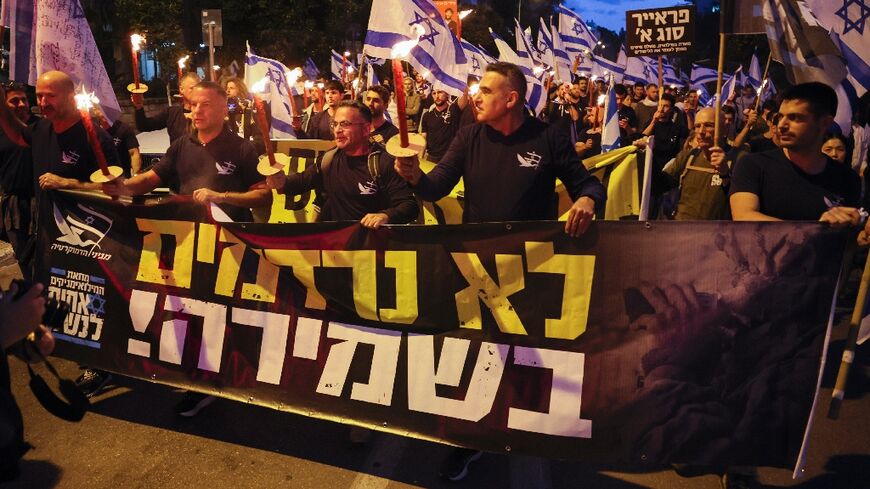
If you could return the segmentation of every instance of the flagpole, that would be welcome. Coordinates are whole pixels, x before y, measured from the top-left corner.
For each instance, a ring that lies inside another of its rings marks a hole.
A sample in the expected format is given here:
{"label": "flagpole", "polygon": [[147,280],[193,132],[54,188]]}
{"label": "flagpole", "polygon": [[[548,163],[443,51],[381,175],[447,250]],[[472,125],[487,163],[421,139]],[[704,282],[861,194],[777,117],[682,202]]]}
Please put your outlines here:
{"label": "flagpole", "polygon": [[758,94],[757,93],[757,98],[754,109],[757,114],[760,104],[762,92],[764,88],[765,82],[768,76],[768,72],[772,58],[772,50],[769,54],[766,64]]}
{"label": "flagpole", "polygon": [[866,304],[870,282],[870,256],[867,256],[855,304],[849,326],[848,334],[834,388],[832,394],[832,398],[828,413],[828,419],[838,419],[845,392],[849,371],[854,358],[858,335]]}
{"label": "flagpole", "polygon": [[714,118],[714,145],[719,145],[721,130],[721,110],[722,102],[721,98],[722,94],[723,77],[725,54],[726,36],[725,31],[726,7],[729,2],[725,0],[721,2],[720,15],[719,49],[718,60],[717,77],[716,102],[714,106],[715,113]]}
{"label": "flagpole", "polygon": [[658,105],[657,110],[661,110],[662,95],[664,94],[663,79],[663,56],[658,54],[658,82],[659,90]]}

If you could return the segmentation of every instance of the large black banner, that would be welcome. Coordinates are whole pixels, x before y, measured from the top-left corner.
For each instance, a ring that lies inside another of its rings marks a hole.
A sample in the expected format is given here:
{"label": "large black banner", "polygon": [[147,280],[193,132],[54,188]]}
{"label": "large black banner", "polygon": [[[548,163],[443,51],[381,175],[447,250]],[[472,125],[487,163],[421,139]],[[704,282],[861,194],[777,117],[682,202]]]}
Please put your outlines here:
{"label": "large black banner", "polygon": [[673,462],[790,466],[799,454],[817,385],[827,325],[845,237],[817,223],[597,222],[578,240],[564,235],[563,224],[553,222],[439,226],[403,226],[370,231],[353,224],[219,224],[210,220],[204,208],[183,200],[150,206],[131,206],[107,200],[60,194],[52,204],[53,223],[42,227],[44,258],[41,275],[51,295],[70,303],[74,309],[59,337],[61,355],[95,367],[297,413],[488,450],[655,465]]}

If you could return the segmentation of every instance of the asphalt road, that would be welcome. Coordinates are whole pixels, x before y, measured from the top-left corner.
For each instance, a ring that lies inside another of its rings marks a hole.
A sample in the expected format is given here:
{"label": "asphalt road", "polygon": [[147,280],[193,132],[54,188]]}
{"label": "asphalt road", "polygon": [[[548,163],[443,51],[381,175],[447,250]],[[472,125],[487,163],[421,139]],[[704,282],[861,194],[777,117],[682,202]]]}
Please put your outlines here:
{"label": "asphalt road", "polygon": [[[27,387],[28,375],[23,363],[11,358],[13,390],[24,413],[26,438],[35,447],[24,457],[22,478],[6,487],[25,488],[255,488],[264,487],[372,489],[421,487],[448,488],[592,488],[596,489],[679,488],[719,489],[719,477],[711,475],[683,479],[672,471],[638,472],[625,467],[612,467],[523,456],[487,455],[476,463],[468,477],[459,483],[442,482],[437,475],[439,462],[450,450],[443,445],[377,432],[369,443],[361,447],[349,443],[347,426],[221,399],[191,419],[177,417],[172,410],[181,393],[168,387],[137,380],[117,377],[108,390],[93,399],[93,410],[78,424],[56,419],[40,406]],[[791,470],[760,468],[759,479],[766,486],[829,489],[862,489],[870,487],[870,346],[859,349],[839,421],[825,418],[846,331],[848,311],[841,311],[842,319],[834,329],[829,358],[811,439],[806,473],[801,479],[791,480]],[[75,378],[79,372],[76,364],[57,358],[53,362],[64,377]],[[0,284],[6,284],[12,272],[0,263]]]}

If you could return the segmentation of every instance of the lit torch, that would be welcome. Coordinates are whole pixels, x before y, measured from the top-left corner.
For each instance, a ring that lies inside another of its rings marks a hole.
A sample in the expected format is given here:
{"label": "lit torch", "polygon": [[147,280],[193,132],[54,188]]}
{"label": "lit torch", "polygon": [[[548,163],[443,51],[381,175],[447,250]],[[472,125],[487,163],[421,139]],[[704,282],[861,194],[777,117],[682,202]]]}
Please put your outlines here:
{"label": "lit torch", "polygon": [[395,157],[411,157],[420,152],[425,145],[425,141],[421,135],[415,133],[413,144],[409,137],[406,107],[406,96],[404,86],[404,73],[402,67],[402,59],[409,55],[411,51],[418,44],[420,37],[426,32],[420,24],[415,24],[411,29],[411,39],[396,43],[391,49],[392,64],[399,128],[399,134],[390,139],[387,143],[387,152]]}
{"label": "lit torch", "polygon": [[303,75],[301,68],[297,67],[284,73],[288,96],[290,100],[291,112],[291,116],[295,118],[299,116],[295,98],[293,95],[292,89],[296,86],[298,78]]}
{"label": "lit torch", "polygon": [[267,152],[268,160],[270,166],[278,166],[276,161],[269,134],[270,128],[268,120],[266,116],[265,106],[260,95],[265,93],[266,87],[269,81],[268,77],[264,77],[251,87],[251,92],[253,96],[256,109],[257,125],[259,126]]}
{"label": "lit torch", "polygon": [[130,36],[131,46],[131,55],[133,71],[133,78],[134,82],[127,87],[129,92],[139,94],[147,92],[148,87],[140,84],[139,61],[139,53],[141,49],[141,45],[145,42],[145,37],[135,33]]}
{"label": "lit torch", "polygon": [[178,74],[179,86],[181,80],[183,76],[183,71],[188,60],[190,56],[189,55],[185,55],[184,57],[179,58],[178,63],[177,61],[178,67]]}
{"label": "lit torch", "polygon": [[315,86],[317,86],[318,102],[318,112],[322,112],[323,110],[324,100],[323,95],[324,83],[320,82]]}
{"label": "lit torch", "polygon": [[350,55],[350,51],[345,51],[342,55],[342,83],[345,84],[347,83],[347,59]]}
{"label": "lit torch", "polygon": [[91,181],[101,183],[111,181],[121,174],[123,171],[120,167],[116,166],[109,167],[89,111],[100,101],[92,93],[88,93],[82,86],[82,92],[74,96],[77,108],[79,112],[86,130],[87,138],[92,150],[95,155],[99,169],[91,175]]}
{"label": "lit torch", "polygon": [[461,21],[462,20],[470,14],[473,13],[473,9],[468,9],[459,12],[458,17]]}

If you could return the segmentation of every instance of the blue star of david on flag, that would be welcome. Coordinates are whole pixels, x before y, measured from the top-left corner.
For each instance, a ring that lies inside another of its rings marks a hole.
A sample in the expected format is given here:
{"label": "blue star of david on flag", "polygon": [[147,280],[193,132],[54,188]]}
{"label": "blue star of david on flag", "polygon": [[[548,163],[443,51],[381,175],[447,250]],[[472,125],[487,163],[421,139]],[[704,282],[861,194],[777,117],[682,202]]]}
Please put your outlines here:
{"label": "blue star of david on flag", "polygon": [[[844,0],[841,8],[834,13],[844,21],[843,34],[847,34],[850,30],[854,30],[863,35],[864,28],[870,15],[870,7],[868,7],[864,0]],[[856,20],[852,20],[850,16],[850,6],[854,6],[858,10]]]}
{"label": "blue star of david on flag", "polygon": [[421,15],[416,11],[414,11],[414,20],[408,24],[409,26],[425,24],[424,30],[426,33],[420,37],[420,41],[425,40],[429,42],[434,46],[435,44],[435,39],[439,34],[434,28],[429,18]]}

